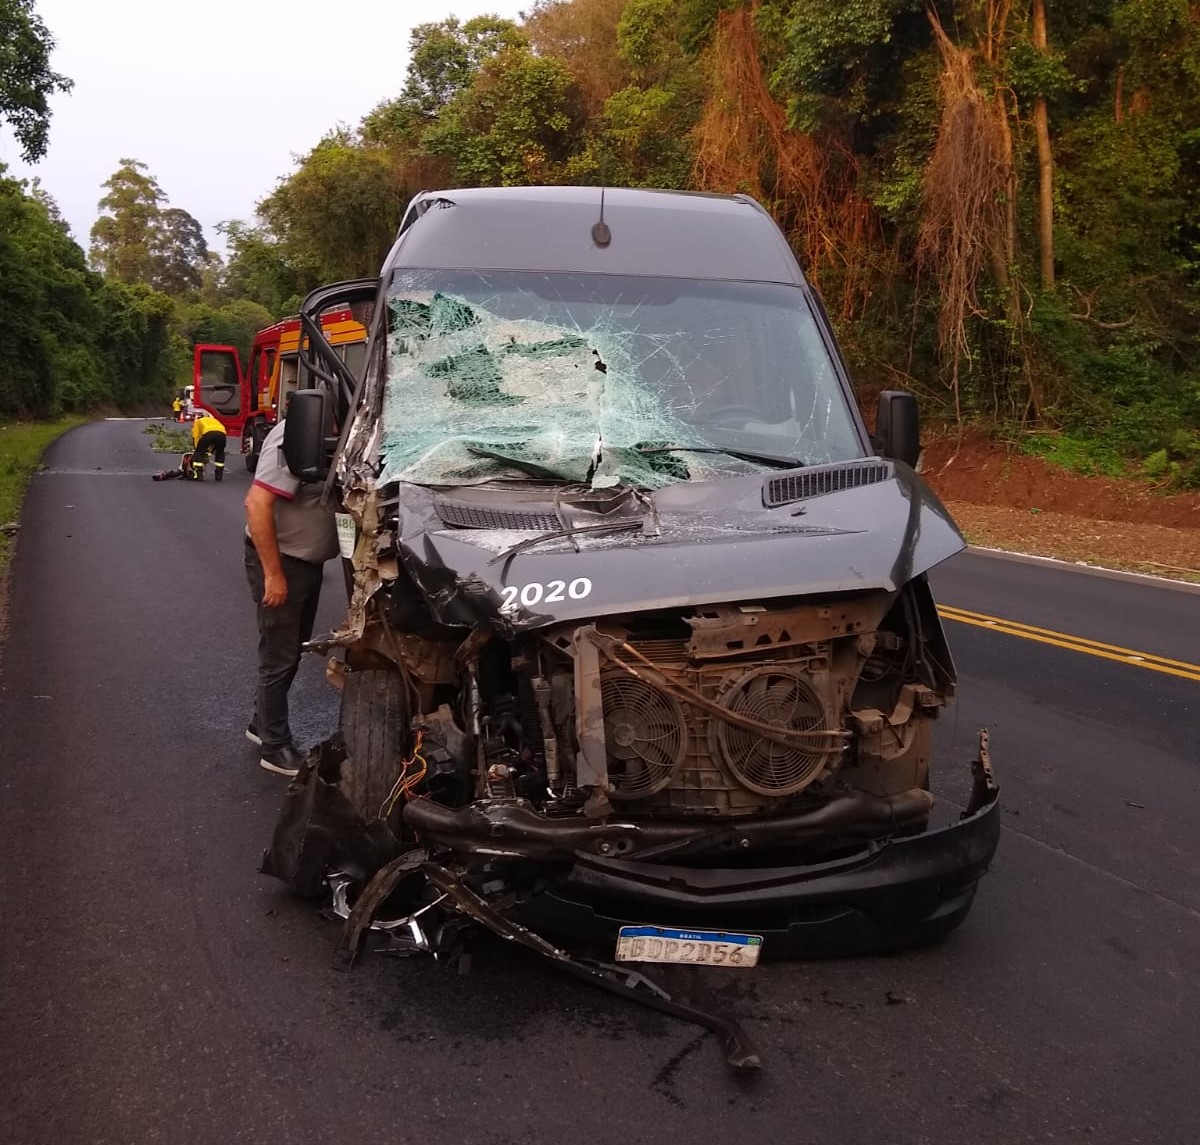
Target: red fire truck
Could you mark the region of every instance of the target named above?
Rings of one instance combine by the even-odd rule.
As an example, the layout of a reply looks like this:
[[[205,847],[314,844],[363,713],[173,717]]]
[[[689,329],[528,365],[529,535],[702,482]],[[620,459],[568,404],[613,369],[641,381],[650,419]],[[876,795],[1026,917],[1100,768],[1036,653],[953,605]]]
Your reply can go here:
[[[229,436],[239,436],[248,471],[254,471],[263,440],[296,384],[300,346],[300,318],[291,316],[256,332],[247,365],[244,370],[237,347],[227,345],[197,344],[194,351],[192,402],[198,411],[208,412],[222,421]],[[367,331],[349,309],[329,311],[322,315],[323,333],[356,375],[361,374]]]

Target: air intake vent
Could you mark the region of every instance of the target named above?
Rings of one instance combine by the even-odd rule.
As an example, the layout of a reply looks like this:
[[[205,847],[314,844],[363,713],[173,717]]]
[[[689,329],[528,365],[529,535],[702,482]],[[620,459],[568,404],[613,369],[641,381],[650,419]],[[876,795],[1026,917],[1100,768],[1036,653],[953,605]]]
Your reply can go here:
[[[886,481],[894,475],[894,466],[889,461],[858,461],[808,470],[771,479],[764,488],[764,506],[772,508],[811,498]]]
[[[548,532],[561,530],[562,524],[554,512],[480,506],[463,502],[438,499],[435,503],[435,510],[444,523],[461,528],[493,530],[510,530]]]

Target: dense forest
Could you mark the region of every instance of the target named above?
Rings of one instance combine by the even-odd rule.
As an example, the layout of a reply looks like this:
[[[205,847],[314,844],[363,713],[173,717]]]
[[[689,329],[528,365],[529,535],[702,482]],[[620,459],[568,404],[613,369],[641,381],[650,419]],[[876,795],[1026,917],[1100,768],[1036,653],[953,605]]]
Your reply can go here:
[[[1200,3],[1169,0],[537,0],[522,21],[452,18],[415,28],[407,74],[396,77],[396,93],[353,126],[334,127],[258,205],[256,218],[222,224],[228,257],[213,257],[194,218],[167,202],[148,170],[124,159],[106,187],[87,260],[39,189],[0,179],[0,410],[38,413],[165,394],[195,338],[244,341],[256,324],[294,308],[301,293],[320,282],[374,273],[410,194],[431,186],[584,183],[746,192],[763,202],[784,229],[835,321],[861,393],[898,385],[920,393],[927,410],[953,422],[981,424],[1080,467],[1117,471],[1131,463],[1166,485],[1200,482]],[[5,10],[23,13],[41,44],[49,41],[28,0],[0,0],[0,40],[8,35]],[[0,41],[0,110],[20,130],[4,75],[9,55]],[[40,77],[46,92],[69,81],[51,72],[46,59]],[[26,145],[34,155],[46,137],[34,130]],[[41,349],[28,353],[31,324]]]

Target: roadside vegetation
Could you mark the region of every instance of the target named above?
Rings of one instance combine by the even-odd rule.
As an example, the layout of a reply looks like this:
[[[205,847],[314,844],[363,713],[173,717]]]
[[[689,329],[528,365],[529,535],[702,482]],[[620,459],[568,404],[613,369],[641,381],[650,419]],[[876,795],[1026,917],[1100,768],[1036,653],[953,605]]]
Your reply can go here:
[[[150,447],[154,452],[184,453],[192,449],[192,440],[190,431],[151,421],[144,429],[144,433],[151,437]]]
[[[69,416],[50,422],[0,424],[0,579],[4,575],[10,550],[19,522],[19,512],[30,475],[39,468],[42,456],[49,444],[68,430],[87,420],[80,416]]]
[[[987,432],[1080,473],[1139,475],[1165,492],[1200,487],[1200,3],[1185,0],[535,0],[523,20],[449,18],[415,28],[409,66],[395,93],[353,125],[332,127],[260,203],[255,218],[222,223],[229,258],[214,257],[195,218],[170,202],[144,164],[123,158],[104,187],[87,260],[40,189],[0,179],[0,298],[23,301],[0,307],[0,411],[44,415],[164,397],[186,376],[189,346],[199,340],[246,344],[255,327],[292,310],[314,284],[373,273],[392,241],[404,204],[417,189],[440,186],[584,183],[752,193],[777,218],[830,309],[866,404],[884,387],[912,388],[935,420]],[[0,0],[31,20],[33,0]],[[43,87],[67,83],[42,60]],[[0,75],[0,117],[12,109]],[[35,155],[45,134],[24,141]]]

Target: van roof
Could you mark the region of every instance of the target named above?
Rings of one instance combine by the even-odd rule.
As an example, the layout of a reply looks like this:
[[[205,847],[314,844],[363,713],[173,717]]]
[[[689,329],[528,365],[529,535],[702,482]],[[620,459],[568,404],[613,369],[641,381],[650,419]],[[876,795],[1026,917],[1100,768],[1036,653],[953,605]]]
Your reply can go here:
[[[385,277],[402,268],[597,273],[803,284],[803,274],[783,235],[765,210],[750,197],[672,191],[608,188],[603,191],[604,219],[612,238],[607,246],[596,243],[592,227],[599,221],[602,190],[598,187],[516,187],[457,189],[423,192],[413,199],[401,235],[385,262]]]

